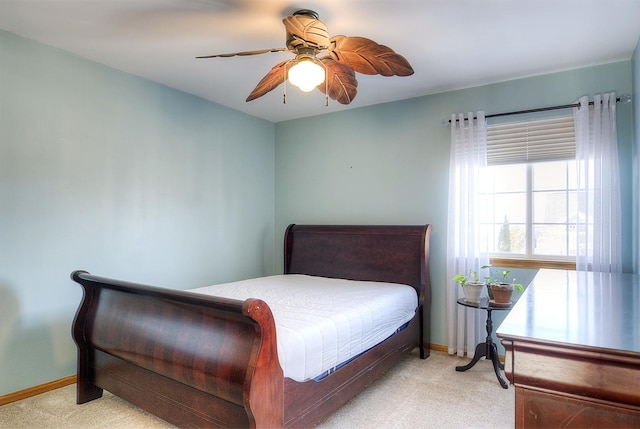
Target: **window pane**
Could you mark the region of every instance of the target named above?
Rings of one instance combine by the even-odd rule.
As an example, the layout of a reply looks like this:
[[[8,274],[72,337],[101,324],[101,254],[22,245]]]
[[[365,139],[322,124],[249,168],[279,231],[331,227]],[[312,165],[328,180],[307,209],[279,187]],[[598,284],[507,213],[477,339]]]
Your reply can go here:
[[[526,210],[527,206],[526,201],[526,193],[511,193],[507,194],[495,194],[495,209],[492,220],[495,223],[509,222],[514,223],[526,223]]]
[[[567,192],[550,191],[548,192],[534,192],[533,197],[533,223],[567,223],[568,219],[567,212]]]
[[[578,179],[577,170],[577,162],[573,161],[574,162],[568,162],[568,189],[572,190],[577,189],[577,177]]]
[[[568,229],[566,225],[533,225],[533,232],[534,237],[533,248],[533,253],[537,256],[543,255],[550,256],[567,256],[568,254],[567,248],[568,240]]]
[[[516,224],[505,222],[503,224],[495,226],[494,231],[495,235],[495,242],[494,251],[495,253],[524,255],[526,252],[526,224]]]
[[[527,164],[513,164],[511,165],[503,165],[492,167],[494,169],[495,185],[494,192],[526,192],[526,172]]]
[[[569,224],[575,224],[577,220],[584,221],[584,219],[578,219],[578,195],[577,191],[572,190],[568,192],[568,198],[567,202],[568,204],[568,208]]]
[[[533,190],[551,190],[566,189],[567,183],[567,161],[557,161],[555,162],[544,162],[532,164],[533,172]]]
[[[567,244],[568,250],[567,252],[568,256],[574,256],[578,255],[577,250],[578,237],[579,233],[577,229],[576,225],[568,225],[568,242]],[[584,240],[581,240],[580,243],[584,243]],[[582,252],[584,255],[584,250]],[[584,235],[584,232],[581,234]]]

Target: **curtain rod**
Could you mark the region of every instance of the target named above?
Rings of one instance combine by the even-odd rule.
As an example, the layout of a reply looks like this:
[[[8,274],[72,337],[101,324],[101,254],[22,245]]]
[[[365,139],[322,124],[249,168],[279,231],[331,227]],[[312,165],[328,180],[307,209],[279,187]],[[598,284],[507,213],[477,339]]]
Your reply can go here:
[[[539,112],[553,110],[565,109],[577,107],[581,105],[578,103],[573,103],[571,104],[561,105],[539,108],[517,111],[507,112],[485,115],[485,119],[496,117],[515,115]],[[631,102],[631,95],[627,94],[616,98],[616,102],[622,102],[627,103]],[[451,124],[451,119],[447,120],[443,120],[443,124],[447,125]],[[595,103],[590,100],[589,105],[593,105]],[[464,120],[469,120],[465,116]],[[475,115],[473,119],[477,119]]]

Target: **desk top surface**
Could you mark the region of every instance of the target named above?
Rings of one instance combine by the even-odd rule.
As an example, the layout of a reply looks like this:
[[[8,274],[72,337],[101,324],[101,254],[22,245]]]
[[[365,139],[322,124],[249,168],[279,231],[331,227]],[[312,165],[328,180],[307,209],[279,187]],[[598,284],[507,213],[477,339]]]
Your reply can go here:
[[[610,349],[640,354],[640,275],[584,272],[545,269],[540,271],[497,330],[498,337],[505,339],[516,339],[569,344],[577,347]]]

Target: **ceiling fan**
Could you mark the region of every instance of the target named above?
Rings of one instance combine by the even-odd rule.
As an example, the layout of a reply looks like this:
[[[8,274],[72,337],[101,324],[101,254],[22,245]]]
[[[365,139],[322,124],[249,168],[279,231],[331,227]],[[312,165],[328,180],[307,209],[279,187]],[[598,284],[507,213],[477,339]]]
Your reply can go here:
[[[363,37],[349,37],[341,35],[330,37],[326,25],[320,21],[317,12],[306,9],[301,9],[283,19],[286,31],[286,48],[277,48],[202,56],[196,58],[207,58],[244,56],[287,51],[295,53],[295,58],[280,62],[267,73],[245,100],[246,102],[259,98],[277,87],[287,79],[302,90],[308,92],[316,88],[341,104],[351,104],[357,93],[357,80],[354,72],[370,75],[395,76],[408,76],[414,73],[412,67],[404,57],[396,53],[390,48]],[[315,77],[310,82],[301,82],[295,78]]]

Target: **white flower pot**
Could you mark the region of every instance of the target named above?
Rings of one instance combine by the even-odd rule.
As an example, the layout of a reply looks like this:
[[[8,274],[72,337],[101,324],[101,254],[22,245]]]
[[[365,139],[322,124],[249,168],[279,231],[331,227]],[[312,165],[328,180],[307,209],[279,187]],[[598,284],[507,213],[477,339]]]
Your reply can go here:
[[[467,302],[478,303],[482,291],[486,284],[483,283],[466,283],[462,288]]]

